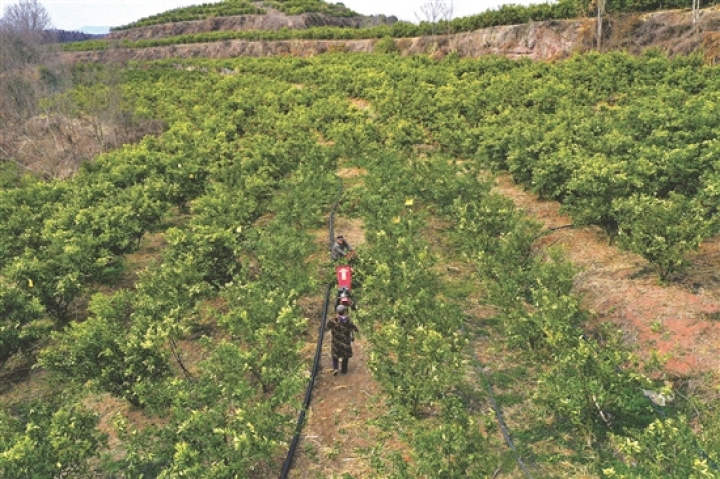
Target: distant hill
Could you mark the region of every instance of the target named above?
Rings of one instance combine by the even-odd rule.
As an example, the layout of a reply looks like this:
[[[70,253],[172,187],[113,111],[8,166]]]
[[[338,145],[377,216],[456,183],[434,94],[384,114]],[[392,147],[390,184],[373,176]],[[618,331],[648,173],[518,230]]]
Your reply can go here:
[[[553,20],[493,26],[461,33],[395,38],[391,48],[403,55],[422,55],[431,52],[436,59],[452,53],[471,58],[487,55],[496,55],[537,60],[553,60],[567,58],[578,52],[586,52],[596,48],[594,33],[596,26],[593,18],[580,18],[569,20]],[[187,37],[170,37],[166,45],[151,45],[138,43],[109,40],[94,42],[104,48],[71,49],[75,46],[84,47],[83,43],[65,46],[69,61],[93,62],[141,60],[152,61],[173,58],[232,58],[242,56],[261,57],[275,55],[315,56],[330,51],[341,52],[374,52],[378,46],[378,37],[326,37],[248,39],[242,38],[214,41],[211,35],[206,41],[189,42]],[[673,56],[702,51],[708,63],[720,63],[720,6],[702,9],[701,21],[702,35],[695,35],[692,26],[692,12],[686,9],[627,15],[608,18],[604,38],[604,49],[622,49],[638,55],[648,48],[654,48]],[[358,31],[346,28],[324,30],[328,32]],[[138,33],[147,34],[152,41],[151,32],[138,29]],[[111,37],[121,32],[112,32]],[[182,38],[182,42],[173,39]]]
[[[105,34],[99,34],[87,33],[79,31],[51,30],[47,31],[50,43],[64,43],[77,42],[89,40],[97,40],[105,37]]]

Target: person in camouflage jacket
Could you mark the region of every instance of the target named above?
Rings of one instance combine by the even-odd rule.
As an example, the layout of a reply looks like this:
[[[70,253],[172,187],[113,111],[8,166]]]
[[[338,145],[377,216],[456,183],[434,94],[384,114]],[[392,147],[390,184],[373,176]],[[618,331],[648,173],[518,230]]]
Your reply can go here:
[[[342,304],[337,307],[337,316],[326,324],[326,330],[332,331],[331,354],[333,365],[333,375],[337,375],[339,362],[341,362],[341,371],[343,374],[347,373],[348,361],[353,354],[352,349],[353,332],[359,332],[357,326],[351,321],[347,315],[347,308]]]

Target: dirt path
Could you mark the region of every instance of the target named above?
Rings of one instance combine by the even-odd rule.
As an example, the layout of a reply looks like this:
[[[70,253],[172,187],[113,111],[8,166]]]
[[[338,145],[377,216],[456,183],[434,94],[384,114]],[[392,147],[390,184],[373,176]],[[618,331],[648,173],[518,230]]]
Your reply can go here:
[[[371,469],[364,457],[359,453],[359,449],[375,446],[366,422],[375,415],[373,398],[379,390],[367,367],[367,355],[368,345],[361,337],[353,343],[354,356],[350,359],[348,373],[334,376],[329,355],[330,342],[329,337],[324,341],[320,375],[317,379],[307,422],[304,428],[291,478],[339,477],[348,472],[355,477],[369,477]]]
[[[330,355],[330,333],[325,334],[319,374],[315,384],[312,401],[294,465],[289,477],[299,479],[340,477],[346,473],[356,477],[370,477],[372,469],[362,449],[375,447],[377,443],[373,428],[368,426],[368,421],[383,414],[383,407],[376,399],[380,390],[367,367],[369,345],[363,337],[362,333],[353,344],[353,356],[349,362],[348,373],[334,376]],[[361,247],[365,240],[362,220],[337,216],[335,220],[335,234],[343,234],[354,248]],[[338,171],[338,175],[346,183],[357,183],[366,172],[359,169],[345,168]],[[318,306],[311,320],[319,326],[322,307]],[[318,242],[327,245],[327,231],[318,232]]]
[[[692,265],[685,274],[674,282],[664,286],[659,284],[658,276],[649,270],[647,261],[638,256],[609,245],[597,227],[578,227],[556,230],[539,240],[538,248],[561,244],[569,259],[582,271],[576,276],[575,291],[583,296],[584,306],[594,312],[600,321],[610,321],[621,326],[629,342],[635,345],[639,356],[645,365],[660,363],[658,374],[670,377],[685,377],[718,370],[720,362],[720,286],[716,272],[720,266],[720,243],[716,240],[705,243],[691,259]],[[573,223],[569,217],[560,213],[559,204],[553,201],[541,201],[533,194],[522,190],[507,176],[502,176],[496,182],[495,190],[511,198],[517,206],[549,228],[565,226]]]

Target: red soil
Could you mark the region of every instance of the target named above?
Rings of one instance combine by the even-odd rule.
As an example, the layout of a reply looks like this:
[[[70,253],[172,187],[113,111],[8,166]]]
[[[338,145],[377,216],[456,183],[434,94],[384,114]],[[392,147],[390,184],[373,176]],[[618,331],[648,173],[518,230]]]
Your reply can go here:
[[[645,259],[608,244],[601,231],[594,227],[573,227],[554,230],[539,240],[537,247],[546,247],[557,244],[562,246],[569,260],[580,269],[575,281],[575,291],[582,296],[584,306],[594,313],[597,321],[617,323],[625,333],[627,341],[634,345],[638,356],[645,365],[659,361],[662,366],[657,374],[666,377],[686,377],[717,370],[720,365],[720,323],[717,319],[720,314],[720,282],[714,273],[720,265],[720,240],[715,239],[707,242],[690,259],[691,265],[681,276],[677,276],[663,286]],[[572,224],[572,219],[560,213],[560,205],[553,201],[538,200],[536,196],[519,188],[508,176],[497,179],[496,191],[510,197],[516,205],[550,229]]]

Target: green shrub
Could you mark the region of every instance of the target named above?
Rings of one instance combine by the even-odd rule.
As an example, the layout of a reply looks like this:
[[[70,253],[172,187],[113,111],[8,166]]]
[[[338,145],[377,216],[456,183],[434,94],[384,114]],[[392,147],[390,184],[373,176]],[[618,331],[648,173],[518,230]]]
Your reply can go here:
[[[383,54],[396,53],[400,51],[396,44],[393,38],[389,36],[385,36],[374,43],[374,52],[377,53]]]

